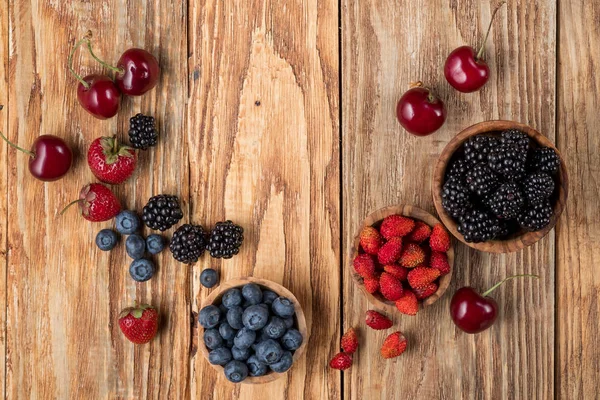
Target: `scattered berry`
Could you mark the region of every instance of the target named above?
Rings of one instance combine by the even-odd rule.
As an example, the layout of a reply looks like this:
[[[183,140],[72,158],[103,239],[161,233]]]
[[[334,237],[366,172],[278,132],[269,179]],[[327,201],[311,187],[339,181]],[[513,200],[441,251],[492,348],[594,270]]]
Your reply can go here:
[[[368,254],[358,254],[353,261],[353,265],[355,270],[357,274],[364,278],[372,278],[376,276],[375,263],[372,257]]]
[[[227,379],[233,383],[237,383],[241,382],[246,379],[249,373],[248,367],[245,363],[241,361],[234,360],[226,364],[224,368],[224,372]]]
[[[417,314],[418,310],[418,301],[415,293],[410,290],[405,290],[401,298],[395,302],[396,307],[400,312],[404,314],[413,316]]]
[[[415,221],[409,218],[399,215],[391,215],[383,219],[380,229],[381,234],[385,239],[389,240],[393,238],[403,237],[410,233],[413,229],[415,225]]]
[[[146,241],[140,235],[134,234],[127,237],[125,245],[127,254],[131,258],[135,260],[141,259],[144,256],[146,248]]]
[[[118,238],[117,233],[110,229],[104,229],[99,231],[96,237],[95,242],[98,248],[103,251],[110,251],[116,246],[118,242]]]
[[[135,307],[129,307],[122,310],[118,318],[119,327],[128,340],[134,343],[139,344],[146,343],[153,339],[156,334],[158,329],[159,317],[157,310],[149,305],[143,304]]]
[[[393,324],[391,320],[387,317],[374,310],[368,310],[366,313],[366,319],[365,321],[366,325],[376,330],[382,330],[390,328]]]
[[[417,243],[421,243],[430,237],[432,231],[430,226],[421,221],[415,221],[415,227],[408,237],[409,241]]]
[[[357,349],[359,344],[358,341],[358,337],[354,328],[349,328],[346,332],[341,339],[341,347],[344,352],[350,354],[354,353]]]
[[[426,285],[435,281],[440,275],[440,271],[434,268],[418,267],[410,271],[408,275],[408,279],[409,285],[413,288],[417,288],[422,287]]]
[[[422,248],[418,245],[413,243],[409,243],[404,247],[399,261],[400,265],[407,268],[411,268],[415,267],[420,264],[425,260],[425,254]]]
[[[152,278],[155,271],[155,267],[152,261],[144,259],[135,259],[131,264],[129,269],[130,275],[135,281],[140,282],[144,282]]]
[[[150,229],[164,231],[170,228],[179,222],[183,216],[183,213],[180,207],[179,200],[176,196],[164,195],[158,195],[149,199],[148,203],[143,208],[142,220]]]
[[[218,282],[219,280],[219,276],[217,272],[213,269],[207,269],[203,270],[200,276],[200,281],[202,285],[203,286],[207,288],[211,288],[215,286]]]
[[[155,234],[150,234],[146,239],[146,248],[149,253],[154,255],[158,254],[162,252],[166,244],[164,239],[161,235]]]
[[[137,156],[134,149],[128,146],[123,146],[117,141],[115,137],[100,137],[93,141],[89,148],[87,155],[87,159],[89,167],[93,174],[102,182],[115,185],[122,183],[130,177],[134,173],[137,163]]]
[[[134,211],[127,210],[123,210],[116,216],[115,220],[115,224],[116,230],[120,233],[125,235],[129,235],[135,233],[139,229],[140,225],[140,219]]]
[[[391,264],[393,265],[388,265],[384,266],[384,271],[390,274],[401,281],[405,281],[407,278],[409,270],[406,268],[396,264]]]
[[[407,346],[407,340],[401,332],[395,332],[390,335],[385,339],[380,351],[381,354],[384,359],[388,359],[397,357],[401,355],[405,350]]]
[[[369,226],[364,228],[361,232],[360,237],[360,245],[365,252],[366,253],[372,255],[377,255],[382,243],[382,239],[380,233],[374,228]]]
[[[545,200],[540,203],[532,205],[524,210],[518,217],[518,222],[523,229],[530,231],[537,231],[546,227],[550,222],[553,212],[552,207],[549,201]]]
[[[534,150],[532,155],[530,164],[529,166],[531,170],[544,172],[549,174],[553,174],[558,171],[560,164],[560,159],[558,155],[554,149],[550,148],[539,148]]]
[[[134,117],[130,117],[129,140],[132,147],[137,149],[146,150],[148,147],[152,147],[156,145],[158,140],[158,134],[155,125],[155,119],[151,116],[146,116],[138,112]]]
[[[450,267],[447,256],[446,252],[441,252],[433,251],[430,258],[430,267],[439,270],[441,275],[447,275],[450,271]]]
[[[372,294],[376,293],[379,289],[379,279],[378,277],[376,278],[364,278],[363,280],[365,288],[367,292]]]
[[[195,263],[203,253],[206,247],[205,234],[204,229],[198,225],[184,224],[177,229],[173,235],[170,245],[170,249],[174,258],[178,261],[187,264]]]
[[[392,264],[396,262],[399,258],[401,254],[402,250],[402,239],[398,237],[394,237],[387,241],[380,249],[378,253],[378,260],[380,264],[385,265]]]
[[[434,282],[428,284],[421,287],[413,288],[413,292],[415,293],[417,299],[419,300],[423,300],[437,292],[439,285]]]
[[[450,248],[450,237],[448,233],[442,224],[438,223],[434,227],[429,241],[431,250],[436,251],[447,252]]]
[[[212,231],[206,248],[214,258],[220,258],[229,259],[238,254],[239,249],[243,242],[243,228],[228,220],[224,222],[218,222]]]
[[[82,217],[90,222],[100,222],[110,220],[119,213],[121,209],[119,201],[110,189],[104,185],[99,183],[85,185],[80,191],[79,200],[72,202],[62,210],[61,215],[64,214],[69,207],[74,204],[78,204]]]
[[[333,369],[340,370],[342,371],[347,369],[351,367],[352,365],[352,356],[345,353],[338,353],[333,357],[329,363],[329,366]]]

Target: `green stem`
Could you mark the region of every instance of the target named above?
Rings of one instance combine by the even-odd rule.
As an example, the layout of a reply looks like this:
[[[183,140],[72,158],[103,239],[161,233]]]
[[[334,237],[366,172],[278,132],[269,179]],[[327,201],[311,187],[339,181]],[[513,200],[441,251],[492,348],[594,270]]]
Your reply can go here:
[[[521,275],[516,275],[510,276],[504,279],[493,286],[481,295],[484,297],[488,296],[489,294],[505,282],[512,279],[520,277],[530,277],[539,278],[539,276],[538,275],[526,274],[519,274]]]
[[[35,157],[35,153],[31,151],[24,149],[13,143],[0,131],[0,137],[5,140],[8,144],[14,148],[23,152],[33,158]]]
[[[73,201],[66,206],[59,214],[62,215],[73,205],[79,203],[80,203],[85,200],[83,199],[80,199]]]
[[[88,38],[87,43],[87,47],[90,54],[95,60],[105,67],[116,73],[123,74],[124,70],[110,65],[96,56],[92,49],[91,42]]]
[[[503,0],[497,6],[493,12],[487,31],[483,42],[477,54],[476,59],[477,60],[481,59],[482,56],[484,51],[485,45],[487,41],[494,19],[495,16],[498,11],[506,2],[507,1]]]
[[[82,43],[87,42],[89,43],[89,39],[90,39],[92,34],[89,30],[84,37],[78,41],[72,50],[69,56],[68,61],[68,66],[70,71],[77,79],[86,89],[89,89],[90,85],[78,74],[74,71],[73,66],[73,58],[75,51],[79,48]]]

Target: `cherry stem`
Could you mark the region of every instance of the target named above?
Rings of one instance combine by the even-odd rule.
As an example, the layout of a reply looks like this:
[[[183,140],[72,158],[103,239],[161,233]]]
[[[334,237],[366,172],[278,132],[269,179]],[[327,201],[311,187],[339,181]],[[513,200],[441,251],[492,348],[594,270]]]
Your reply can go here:
[[[92,31],[88,31],[85,36],[76,43],[69,56],[68,61],[69,70],[86,89],[89,89],[90,85],[78,74],[77,74],[73,68],[73,58],[74,54],[81,44],[85,42],[88,42],[92,35]]]
[[[510,276],[504,279],[493,286],[481,295],[484,297],[488,296],[489,294],[505,282],[512,279],[522,277],[532,277],[540,279],[538,275],[526,274],[519,274],[521,275],[516,275]]]
[[[90,37],[87,41],[87,47],[90,54],[96,61],[105,67],[116,73],[123,74],[124,70],[110,65],[101,59],[93,52],[91,44],[91,35]]]
[[[492,26],[495,16],[498,11],[506,2],[507,1],[503,0],[498,4],[493,12],[484,40],[477,54],[476,59],[477,60],[481,59],[481,58],[483,54],[488,37],[491,30]]]
[[[8,144],[14,148],[23,152],[33,158],[36,156],[34,152],[24,149],[21,147],[13,143],[0,131],[0,137],[5,140]]]
[[[66,206],[59,214],[62,215],[73,205],[79,203],[83,202],[85,200],[83,199],[80,199],[73,201]]]
[[[431,103],[435,103],[437,99],[436,98],[432,91],[429,87],[425,87],[421,81],[417,81],[415,82],[411,82],[409,85],[410,88],[422,88],[428,91],[428,101]]]

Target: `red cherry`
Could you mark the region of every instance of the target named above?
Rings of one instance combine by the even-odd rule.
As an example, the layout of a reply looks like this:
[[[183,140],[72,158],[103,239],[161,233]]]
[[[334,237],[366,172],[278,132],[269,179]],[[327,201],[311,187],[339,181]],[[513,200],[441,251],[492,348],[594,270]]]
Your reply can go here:
[[[444,123],[446,119],[446,110],[443,102],[428,89],[423,87],[421,82],[416,82],[414,87],[405,92],[399,101],[397,107],[397,116],[400,123],[409,133],[419,136],[425,136],[431,134],[440,128]]]
[[[482,58],[484,49],[491,29],[494,18],[498,10],[506,1],[502,1],[495,9],[482,45],[477,55],[472,47],[468,46],[463,46],[459,47],[450,53],[445,63],[444,70],[444,74],[450,85],[460,92],[467,93],[477,91],[487,83],[490,73],[489,67]]]
[[[83,81],[87,83],[87,87],[80,82],[77,90],[78,100],[81,106],[92,115],[99,119],[107,119],[116,115],[119,109],[119,105],[121,93],[113,81],[108,76],[93,74],[85,77]]]
[[[116,76],[116,82],[122,93],[132,96],[140,96],[152,89],[157,85],[160,74],[160,67],[157,60],[152,54],[145,50],[137,48],[133,48],[125,51],[121,56],[117,64],[119,71]]]

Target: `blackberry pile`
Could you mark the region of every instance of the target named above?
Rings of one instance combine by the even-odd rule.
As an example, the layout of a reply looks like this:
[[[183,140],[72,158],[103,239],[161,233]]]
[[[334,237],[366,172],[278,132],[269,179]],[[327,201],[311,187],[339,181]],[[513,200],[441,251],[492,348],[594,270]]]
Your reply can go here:
[[[511,129],[503,132],[497,137],[481,135],[472,137],[466,141],[446,172],[446,180],[442,189],[442,206],[458,222],[458,230],[464,237],[467,242],[483,242],[506,237],[522,230],[531,231],[541,230],[549,224],[553,213],[551,199],[555,189],[555,176],[561,161],[553,148],[535,148],[526,134],[518,130]]]

